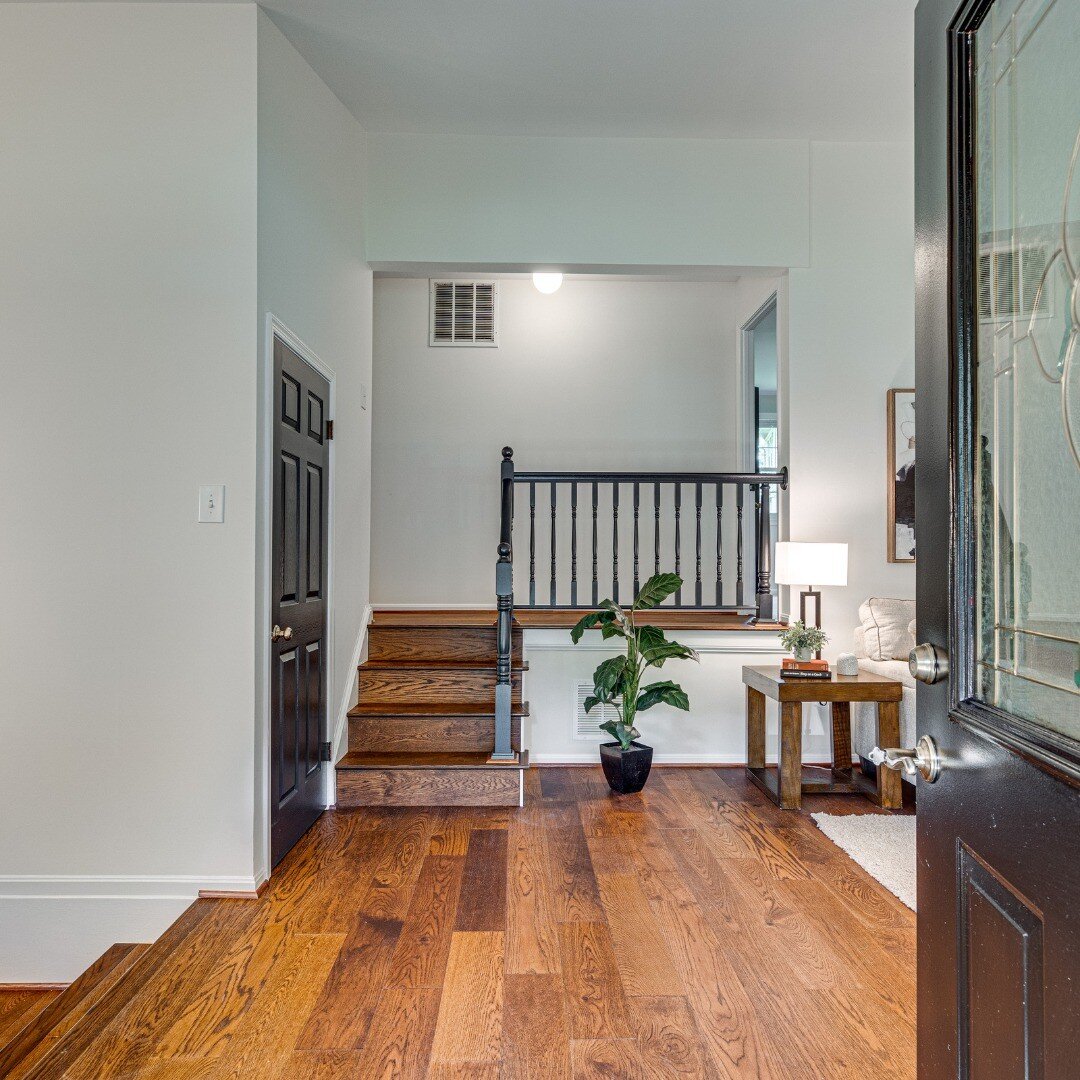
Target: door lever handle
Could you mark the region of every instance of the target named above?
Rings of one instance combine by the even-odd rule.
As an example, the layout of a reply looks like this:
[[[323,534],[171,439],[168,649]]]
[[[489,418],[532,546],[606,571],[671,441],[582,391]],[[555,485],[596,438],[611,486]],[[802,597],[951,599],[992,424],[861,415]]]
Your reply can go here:
[[[941,770],[941,759],[934,740],[925,734],[918,742],[915,748],[909,749],[875,747],[868,756],[869,760],[878,767],[883,767],[902,772],[909,776],[919,775],[928,783],[936,782]]]
[[[271,642],[275,643],[282,640],[287,641],[291,640],[293,636],[293,629],[289,626],[283,628],[275,623],[272,629],[270,637]]]

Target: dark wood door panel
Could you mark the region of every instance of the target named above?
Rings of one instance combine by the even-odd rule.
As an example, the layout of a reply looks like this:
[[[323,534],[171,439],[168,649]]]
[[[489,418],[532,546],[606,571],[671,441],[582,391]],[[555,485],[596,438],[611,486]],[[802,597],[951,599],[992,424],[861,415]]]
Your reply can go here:
[[[975,575],[974,536],[987,525],[976,511],[979,501],[1005,503],[1008,487],[987,487],[986,455],[1003,449],[976,443],[978,356],[988,331],[972,295],[978,276],[977,255],[992,241],[1008,256],[1017,241],[1008,230],[984,236],[974,211],[978,168],[994,155],[975,153],[979,127],[974,122],[972,35],[994,6],[1004,28],[1017,5],[1000,0],[920,0],[916,14],[916,238],[916,386],[919,421],[916,514],[919,523],[918,638],[949,650],[952,674],[946,681],[917,687],[918,734],[935,738],[944,764],[936,784],[920,783],[918,821],[918,1063],[920,1080],[1054,1080],[1080,1076],[1075,1040],[1080,1004],[1080,922],[1075,918],[1080,891],[1080,793],[1073,782],[973,720],[980,708],[972,625],[984,609],[985,580]],[[1043,71],[1060,93],[1054,108],[1077,100],[1071,71]],[[1061,173],[1061,163],[1026,157],[1025,176]]]
[[[324,766],[321,749],[327,738],[327,666],[326,661],[329,449],[326,437],[329,384],[284,343],[275,338],[274,353],[277,394],[274,459],[272,622],[289,631],[289,637],[275,643],[275,675],[271,689],[271,831],[272,863],[276,864],[324,809]]]

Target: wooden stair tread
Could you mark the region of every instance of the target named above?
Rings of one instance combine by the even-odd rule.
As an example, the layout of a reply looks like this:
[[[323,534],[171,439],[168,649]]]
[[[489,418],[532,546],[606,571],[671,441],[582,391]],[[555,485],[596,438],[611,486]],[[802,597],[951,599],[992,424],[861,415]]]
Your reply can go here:
[[[141,956],[149,949],[148,945],[123,943],[112,946],[58,996],[39,1012],[10,1040],[0,1050],[0,1076],[14,1080],[41,1069],[51,1053],[84,1021],[92,1022],[92,1011],[123,978]]]
[[[429,628],[458,627],[466,628],[485,627],[495,627],[498,613],[493,609],[457,610],[436,609],[404,611],[396,611],[375,609],[369,625],[375,627]]]
[[[492,702],[418,702],[396,703],[381,701],[359,703],[348,711],[349,718],[376,717],[437,717],[490,718],[494,716],[494,708]],[[518,717],[529,716],[529,702],[512,704],[512,715]]]
[[[421,660],[366,660],[359,665],[361,670],[388,670],[399,671],[422,670],[433,670],[451,672],[478,672],[487,674],[496,670],[496,660],[493,656],[491,664],[479,664],[468,661],[463,662],[440,660],[425,661]],[[529,671],[528,662],[513,664],[513,672]]]
[[[492,763],[487,752],[431,753],[385,753],[361,751],[352,751],[343,756],[337,764],[337,769],[342,771],[359,770],[412,769],[471,769],[490,768],[499,769],[527,767],[527,753],[522,753],[516,763]]]

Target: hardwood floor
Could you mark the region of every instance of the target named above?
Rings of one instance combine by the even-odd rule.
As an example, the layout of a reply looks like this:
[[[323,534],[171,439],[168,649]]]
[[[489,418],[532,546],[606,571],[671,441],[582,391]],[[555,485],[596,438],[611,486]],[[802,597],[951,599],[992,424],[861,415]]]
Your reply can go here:
[[[719,1078],[914,1080],[915,932],[913,915],[826,839],[804,813],[782,812],[732,769],[656,769],[641,796],[611,798],[599,768],[529,770],[525,808],[374,808],[327,813],[288,856],[259,900],[200,900],[136,962],[31,1075],[39,1078],[183,1080],[208,1077],[512,1080]],[[874,812],[864,800],[808,796],[804,811]]]

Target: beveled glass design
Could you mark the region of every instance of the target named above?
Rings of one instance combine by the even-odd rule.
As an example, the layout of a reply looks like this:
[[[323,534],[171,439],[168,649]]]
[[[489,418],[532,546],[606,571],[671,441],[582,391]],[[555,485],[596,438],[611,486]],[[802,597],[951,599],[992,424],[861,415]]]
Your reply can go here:
[[[975,173],[976,233],[975,419],[976,695],[987,704],[1064,735],[1080,739],[1080,369],[1078,330],[1080,323],[1080,133],[1080,4],[1066,0],[997,0],[975,33]]]

